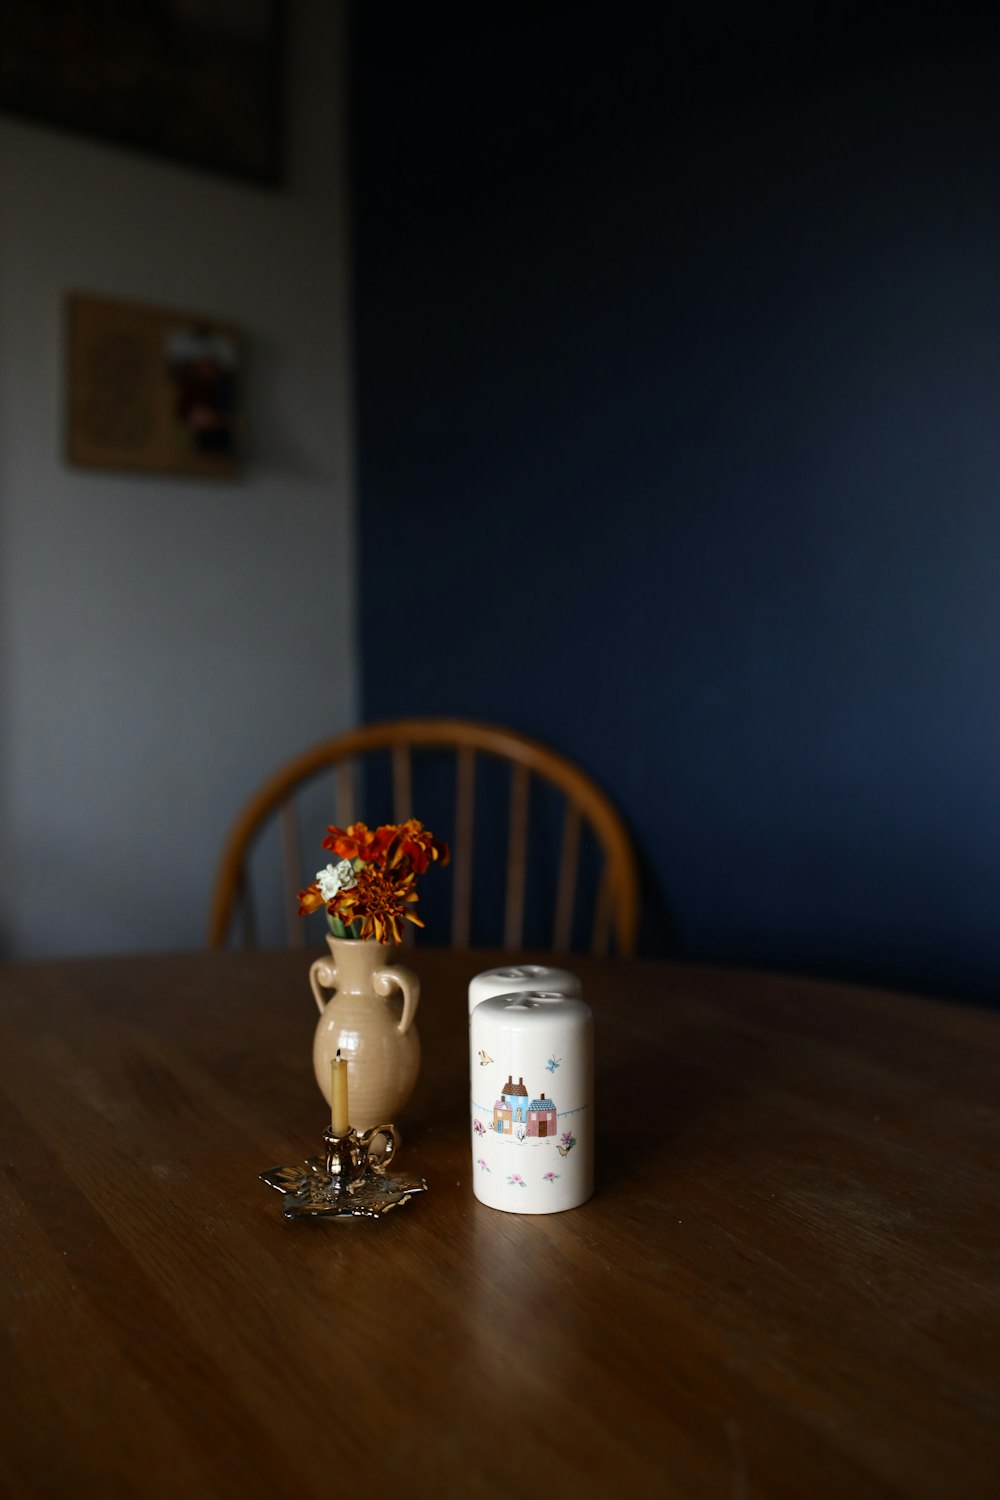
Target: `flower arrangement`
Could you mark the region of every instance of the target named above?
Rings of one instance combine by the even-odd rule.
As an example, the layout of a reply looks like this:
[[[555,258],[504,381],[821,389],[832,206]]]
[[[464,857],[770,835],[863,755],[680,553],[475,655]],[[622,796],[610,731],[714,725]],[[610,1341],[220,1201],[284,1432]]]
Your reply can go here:
[[[331,931],[336,937],[399,943],[403,935],[403,919],[419,927],[426,925],[410,908],[420,900],[414,883],[434,862],[445,866],[451,857],[448,845],[435,838],[417,819],[411,819],[397,825],[383,825],[372,831],[360,821],[343,829],[331,824],[321,846],[339,856],[338,864],[329,863],[299,895],[299,915],[305,915],[325,905]]]

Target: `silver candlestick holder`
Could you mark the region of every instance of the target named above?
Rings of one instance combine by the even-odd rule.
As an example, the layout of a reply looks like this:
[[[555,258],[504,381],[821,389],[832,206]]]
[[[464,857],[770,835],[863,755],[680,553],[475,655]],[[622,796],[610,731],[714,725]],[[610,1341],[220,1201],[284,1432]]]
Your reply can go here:
[[[302,1167],[280,1165],[260,1174],[261,1180],[283,1195],[285,1218],[319,1217],[324,1218],[377,1218],[428,1189],[424,1178],[385,1170],[399,1152],[400,1134],[393,1123],[374,1126],[360,1135],[352,1128],[338,1136],[328,1125],[323,1133],[324,1155],[307,1159]]]

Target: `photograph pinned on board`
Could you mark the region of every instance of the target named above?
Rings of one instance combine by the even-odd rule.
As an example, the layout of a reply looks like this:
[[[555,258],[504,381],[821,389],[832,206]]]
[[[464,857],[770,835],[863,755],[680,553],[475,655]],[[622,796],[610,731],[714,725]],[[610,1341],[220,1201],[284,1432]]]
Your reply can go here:
[[[68,458],[72,464],[87,467],[224,478],[237,477],[242,446],[242,387],[243,341],[236,327],[211,317],[74,293],[69,299]]]
[[[175,416],[179,435],[197,453],[234,456],[236,446],[236,404],[239,351],[233,337],[206,325],[169,330],[166,337],[165,357],[175,389]]]

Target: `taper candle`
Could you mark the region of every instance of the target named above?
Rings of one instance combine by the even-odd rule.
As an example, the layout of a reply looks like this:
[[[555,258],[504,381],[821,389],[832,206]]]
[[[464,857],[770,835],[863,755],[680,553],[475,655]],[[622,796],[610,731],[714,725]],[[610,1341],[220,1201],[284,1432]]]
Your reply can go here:
[[[342,1058],[340,1048],[331,1062],[331,1127],[334,1135],[338,1136],[345,1135],[349,1128],[348,1067],[347,1060]]]

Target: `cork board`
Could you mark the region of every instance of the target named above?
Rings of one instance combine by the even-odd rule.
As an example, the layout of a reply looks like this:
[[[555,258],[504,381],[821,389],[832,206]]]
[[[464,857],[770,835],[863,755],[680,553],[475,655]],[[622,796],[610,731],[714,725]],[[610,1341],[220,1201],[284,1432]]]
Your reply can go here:
[[[117,469],[232,479],[240,472],[243,342],[238,328],[212,317],[74,293],[67,300],[68,360],[68,412],[67,455],[71,464],[92,468]]]

